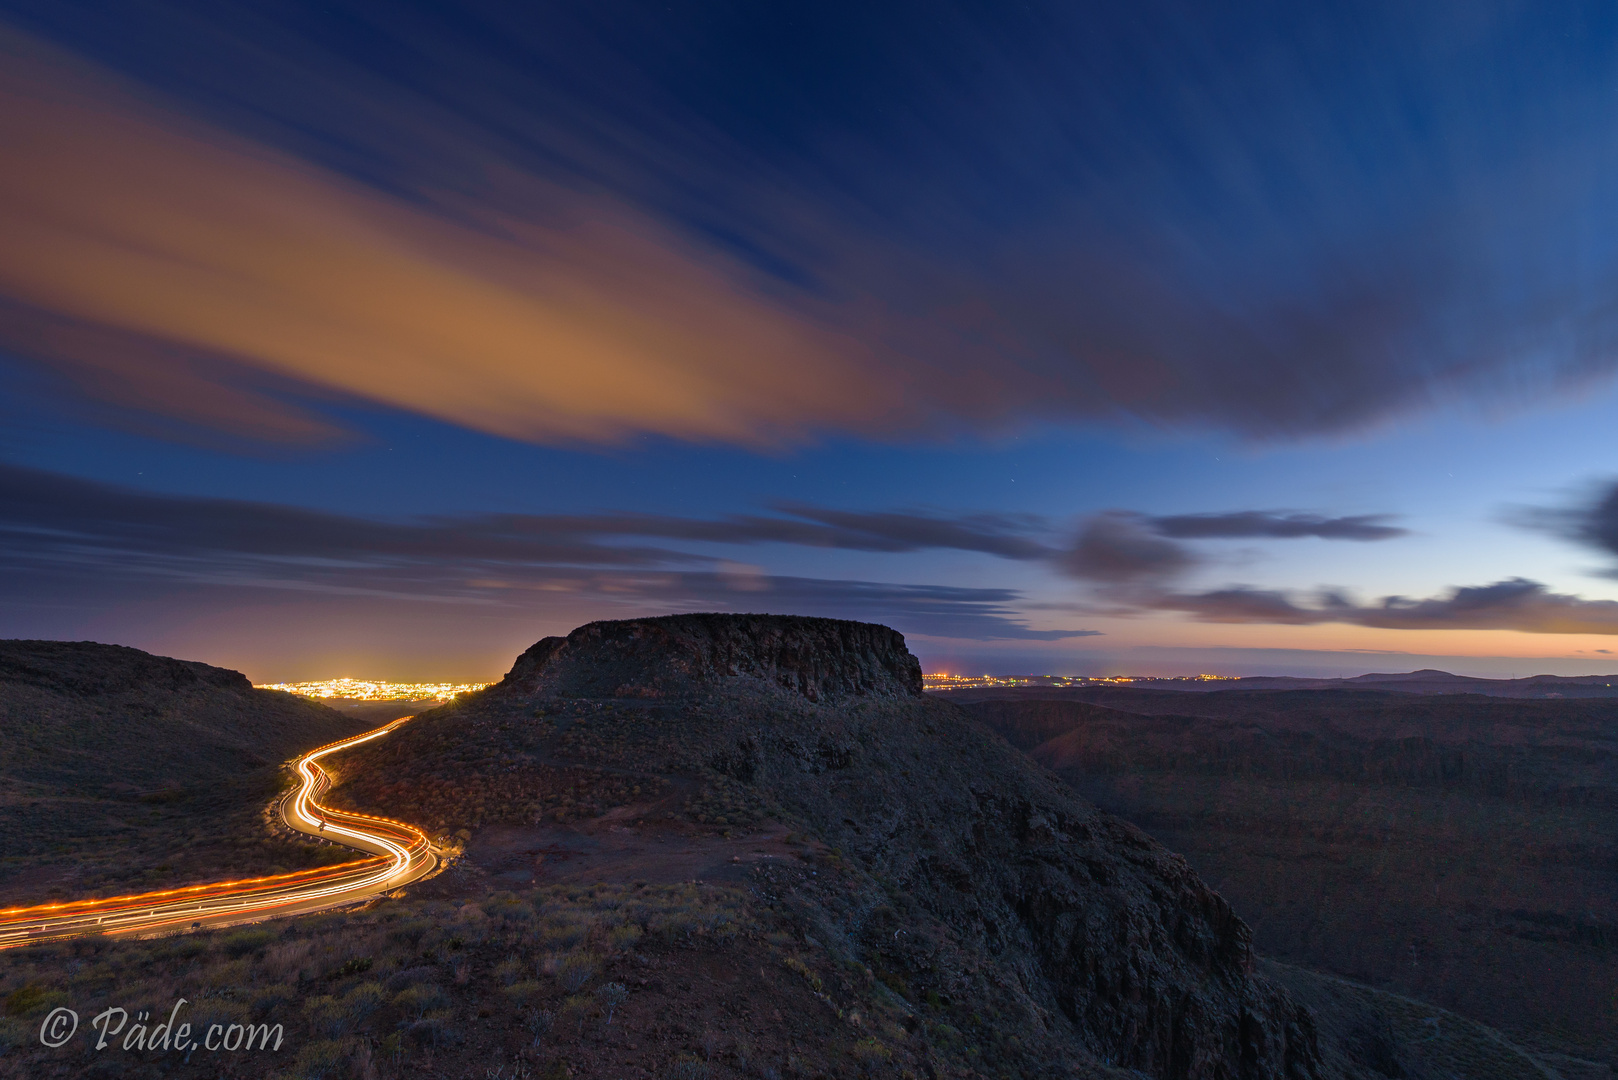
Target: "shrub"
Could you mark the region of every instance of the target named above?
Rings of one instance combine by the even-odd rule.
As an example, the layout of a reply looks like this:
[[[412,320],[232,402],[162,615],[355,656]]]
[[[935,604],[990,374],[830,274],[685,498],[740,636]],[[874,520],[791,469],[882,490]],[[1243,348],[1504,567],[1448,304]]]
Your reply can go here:
[[[329,995],[320,995],[308,999],[304,1002],[302,1010],[313,1034],[327,1038],[335,1038],[343,1034],[347,1026],[347,1018],[336,998]]]
[[[598,967],[597,959],[593,954],[581,951],[573,953],[564,958],[558,966],[556,974],[558,983],[566,993],[572,994],[582,990],[595,975]]]
[[[361,956],[348,959],[331,973],[331,978],[340,978],[352,975],[368,972],[374,964],[373,958],[369,956]]]
[[[9,1016],[22,1016],[34,1010],[42,1004],[48,993],[45,988],[35,983],[29,983],[17,989],[7,996],[4,1002],[4,1013]]]
[[[394,997],[393,1005],[417,1020],[422,1019],[426,1013],[447,1001],[444,991],[437,984],[423,983],[405,989]]]
[[[606,1023],[610,1025],[615,1008],[624,1002],[628,996],[627,988],[620,982],[610,982],[597,989],[596,993],[607,1009]]]
[[[231,957],[238,957],[257,952],[276,940],[276,933],[265,929],[254,929],[235,932],[225,936],[220,943],[223,951]]]
[[[503,988],[502,993],[515,1002],[522,1003],[537,997],[543,993],[542,984],[534,980],[523,980],[511,984]]]
[[[369,981],[356,986],[343,996],[341,1003],[343,1014],[351,1026],[359,1023],[381,1006],[386,995],[380,983]]]
[[[342,1068],[350,1050],[343,1042],[330,1039],[319,1039],[309,1043],[300,1050],[294,1064],[294,1074],[304,1080],[320,1080],[335,1073]]]
[[[397,992],[420,983],[429,982],[436,978],[438,974],[438,969],[432,966],[422,965],[402,969],[391,976],[388,981],[388,989]]]

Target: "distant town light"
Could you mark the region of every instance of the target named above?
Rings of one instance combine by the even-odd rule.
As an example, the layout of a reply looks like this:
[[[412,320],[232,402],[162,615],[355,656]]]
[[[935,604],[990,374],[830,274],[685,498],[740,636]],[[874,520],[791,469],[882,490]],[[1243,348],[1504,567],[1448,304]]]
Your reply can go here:
[[[1049,675],[1007,676],[977,675],[959,675],[944,673],[923,674],[924,689],[935,690],[975,689],[997,687],[1069,687],[1102,685],[1232,681],[1240,677],[1209,674],[1167,677],[1139,676],[1118,676],[1096,677]]]
[[[447,701],[460,695],[482,689],[491,684],[485,683],[451,684],[447,683],[406,683],[340,678],[321,681],[269,684],[258,684],[256,688],[282,691],[311,698],[371,701],[400,700],[434,700]]]

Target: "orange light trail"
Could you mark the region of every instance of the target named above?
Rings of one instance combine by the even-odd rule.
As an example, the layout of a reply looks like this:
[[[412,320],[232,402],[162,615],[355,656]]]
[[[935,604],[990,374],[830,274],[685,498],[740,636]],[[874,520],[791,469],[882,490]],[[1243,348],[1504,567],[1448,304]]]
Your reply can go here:
[[[411,718],[405,717],[366,733],[327,744],[297,759],[300,787],[282,802],[282,817],[292,828],[372,853],[368,857],[308,870],[114,897],[0,909],[0,949],[89,933],[119,934],[156,930],[189,922],[232,923],[296,905],[308,910],[363,899],[418,879],[438,865],[427,834],[406,822],[326,807],[317,800],[331,788],[331,777],[318,760],[384,736]]]

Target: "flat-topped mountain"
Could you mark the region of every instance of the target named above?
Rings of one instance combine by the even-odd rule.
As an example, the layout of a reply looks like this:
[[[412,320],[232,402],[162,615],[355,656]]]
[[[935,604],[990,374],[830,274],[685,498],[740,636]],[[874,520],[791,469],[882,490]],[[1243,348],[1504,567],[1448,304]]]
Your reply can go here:
[[[338,782],[330,800],[430,827],[449,856],[445,873],[356,908],[178,940],[102,939],[0,952],[0,1060],[5,1076],[73,1071],[67,1058],[31,1040],[53,1002],[166,1010],[175,987],[195,991],[198,1022],[267,1018],[286,1023],[288,1051],[237,1061],[241,1075],[633,1077],[1050,1078],[1201,1080],[1374,1080],[1452,1076],[1544,1080],[1542,1065],[1486,1029],[1441,1010],[1253,956],[1248,927],[1187,863],[1126,821],[1099,810],[954,703],[919,694],[919,666],[889,628],[830,620],[702,615],[593,624],[527,651],[500,684],[442,707],[328,762]],[[277,782],[273,761],[345,733],[343,719],[307,701],[251,690],[236,673],[100,646],[15,642],[5,654],[6,748],[17,751],[5,836],[49,847],[34,870],[121,863],[216,878],[276,854],[257,815]],[[175,1076],[212,1076],[218,1062],[174,1060]],[[74,897],[98,881],[66,879]]]
[[[955,704],[919,693],[919,667],[896,632],[883,627],[802,617],[690,615],[591,624],[528,649],[501,683],[431,712],[338,763],[337,801],[407,818],[464,839],[469,861],[456,871],[509,887],[694,881],[735,884],[791,928],[804,960],[844,973],[826,984],[829,1005],[882,1022],[885,1060],[893,1075],[1119,1075],[1118,1068],[1160,1078],[1383,1076],[1361,1059],[1402,1060],[1374,1035],[1383,1020],[1368,1006],[1329,1033],[1281,987],[1255,974],[1248,926],[1183,860],[1125,821],[1098,810]],[[807,1017],[828,1063],[859,1041],[859,1033]]]
[[[230,873],[296,866],[334,850],[269,841],[257,818],[280,782],[278,764],[300,752],[371,726],[294,695],[256,689],[238,672],[93,642],[0,640],[0,834],[7,839],[0,857],[0,905],[149,885],[153,888]]]
[[[522,654],[495,692],[595,697],[676,695],[738,686],[785,689],[813,701],[859,698],[906,698],[922,694],[922,675],[918,660],[905,648],[903,636],[885,626],[842,620],[786,616],[691,614],[632,620],[592,622],[563,637],[546,637]]]

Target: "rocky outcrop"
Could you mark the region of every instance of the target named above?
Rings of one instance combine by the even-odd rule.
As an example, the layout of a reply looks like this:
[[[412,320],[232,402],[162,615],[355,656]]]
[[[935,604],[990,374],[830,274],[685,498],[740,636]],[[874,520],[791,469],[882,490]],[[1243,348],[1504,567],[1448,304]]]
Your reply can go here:
[[[850,970],[874,972],[919,1011],[937,1007],[998,1055],[1002,1067],[1042,1074],[1120,1066],[1166,1080],[1295,1080],[1322,1075],[1313,1020],[1282,989],[1253,975],[1249,928],[1181,859],[1128,823],[1099,811],[958,706],[920,695],[920,665],[888,627],[833,620],[747,615],[686,615],[594,624],[530,648],[500,685],[401,735],[397,753],[412,739],[439,746],[448,733],[534,731],[521,754],[538,763],[572,761],[608,772],[658,775],[673,789],[720,791],[731,805],[760,805],[838,854],[831,871],[818,876],[761,870],[756,894],[774,899]],[[687,806],[692,825],[714,820]]]
[[[564,638],[545,638],[521,655],[499,688],[529,694],[538,692],[587,697],[680,695],[738,683],[797,694],[811,701],[918,697],[923,690],[919,661],[906,649],[903,636],[889,627],[852,621],[792,616],[691,614],[585,624]]]

